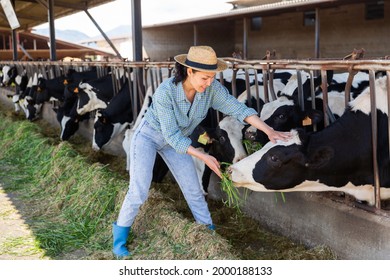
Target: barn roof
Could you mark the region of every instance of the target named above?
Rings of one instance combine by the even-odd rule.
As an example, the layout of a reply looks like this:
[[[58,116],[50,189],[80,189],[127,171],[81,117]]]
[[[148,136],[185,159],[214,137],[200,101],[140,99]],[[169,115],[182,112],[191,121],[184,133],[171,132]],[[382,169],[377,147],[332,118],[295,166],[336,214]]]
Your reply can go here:
[[[15,7],[14,9],[19,22],[21,27],[16,30],[26,30],[41,24],[48,22],[48,1],[44,0],[15,0]],[[56,19],[60,18],[101,5],[107,3],[115,1],[113,0],[54,0],[54,18]],[[8,21],[2,8],[0,8],[0,28],[10,28]]]
[[[170,22],[146,26],[143,28],[157,27],[170,26],[179,24],[196,23],[219,20],[232,20],[245,17],[246,16],[263,16],[276,15],[280,13],[314,10],[316,8],[328,8],[351,4],[362,3],[368,2],[364,0],[292,0],[278,1],[280,2],[270,1],[274,3],[267,3],[267,1],[262,1],[258,0],[256,1],[247,1],[247,7],[243,8],[233,9],[227,12],[218,14]],[[245,1],[231,1],[235,2],[244,4]]]
[[[50,59],[50,52],[49,45],[50,39],[46,36],[41,35],[25,31],[18,32],[18,40],[20,43],[18,50],[18,60],[24,60],[33,59],[35,60]],[[56,47],[57,59],[64,59],[65,57],[84,58],[87,56],[91,56],[100,55],[107,58],[114,58],[115,54],[112,52],[105,51],[87,46],[56,39]],[[13,50],[8,48],[4,49],[0,49],[0,56],[1,60],[13,60]],[[0,29],[0,36],[3,38],[7,38],[10,36],[11,30]]]

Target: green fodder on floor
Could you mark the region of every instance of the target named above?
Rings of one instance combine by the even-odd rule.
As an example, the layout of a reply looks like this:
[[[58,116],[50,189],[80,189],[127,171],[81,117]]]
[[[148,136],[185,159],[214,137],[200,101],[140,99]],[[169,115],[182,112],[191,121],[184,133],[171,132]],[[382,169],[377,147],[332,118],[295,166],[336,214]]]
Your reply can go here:
[[[25,205],[21,210],[40,246],[50,258],[65,259],[112,259],[111,225],[117,216],[128,186],[128,180],[120,177],[105,165],[98,163],[91,164],[88,159],[81,155],[67,142],[54,143],[41,135],[39,125],[26,121],[13,121],[0,114],[0,180],[7,183],[3,189],[17,194],[23,201]],[[142,208],[133,227],[133,232],[130,238],[130,248],[133,252],[132,259],[235,259],[228,242],[217,234],[193,222],[175,211],[173,203],[158,191],[153,190],[147,202]]]

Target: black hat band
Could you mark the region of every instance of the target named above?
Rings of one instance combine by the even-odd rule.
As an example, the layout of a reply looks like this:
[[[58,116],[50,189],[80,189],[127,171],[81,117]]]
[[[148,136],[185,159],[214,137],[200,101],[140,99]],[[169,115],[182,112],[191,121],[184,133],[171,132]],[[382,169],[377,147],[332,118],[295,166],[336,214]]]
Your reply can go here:
[[[185,64],[191,67],[203,69],[208,70],[213,70],[217,69],[218,65],[219,64],[205,64],[191,61],[191,60],[186,59]]]

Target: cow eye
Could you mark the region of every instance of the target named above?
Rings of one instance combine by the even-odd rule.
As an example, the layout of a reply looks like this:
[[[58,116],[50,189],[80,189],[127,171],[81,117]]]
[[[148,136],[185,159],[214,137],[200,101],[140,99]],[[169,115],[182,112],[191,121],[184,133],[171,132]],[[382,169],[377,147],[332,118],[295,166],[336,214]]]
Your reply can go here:
[[[270,166],[274,168],[280,168],[282,166],[282,162],[278,156],[276,155],[269,155],[271,156],[267,157],[267,161]]]
[[[272,154],[271,159],[273,162],[278,162],[279,160],[279,158],[277,156],[273,155]]]
[[[284,119],[285,117],[285,115],[283,114],[281,114],[277,117],[280,119]]]
[[[223,144],[225,141],[225,137],[224,136],[220,136],[219,138],[219,142]]]

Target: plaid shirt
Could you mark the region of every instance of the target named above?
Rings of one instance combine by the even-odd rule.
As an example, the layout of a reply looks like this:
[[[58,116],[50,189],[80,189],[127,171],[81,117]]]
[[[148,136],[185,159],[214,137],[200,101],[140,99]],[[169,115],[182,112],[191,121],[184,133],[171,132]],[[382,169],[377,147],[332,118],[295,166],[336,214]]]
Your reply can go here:
[[[144,117],[153,128],[162,133],[168,144],[174,148],[179,153],[186,153],[192,141],[189,137],[199,123],[205,118],[210,107],[223,113],[224,114],[233,116],[243,123],[246,117],[257,114],[254,109],[248,107],[229,94],[228,90],[215,79],[208,88],[202,93],[196,93],[195,97],[192,104],[187,99],[181,82],[175,85],[172,77],[161,83],[152,97],[152,102]]]

